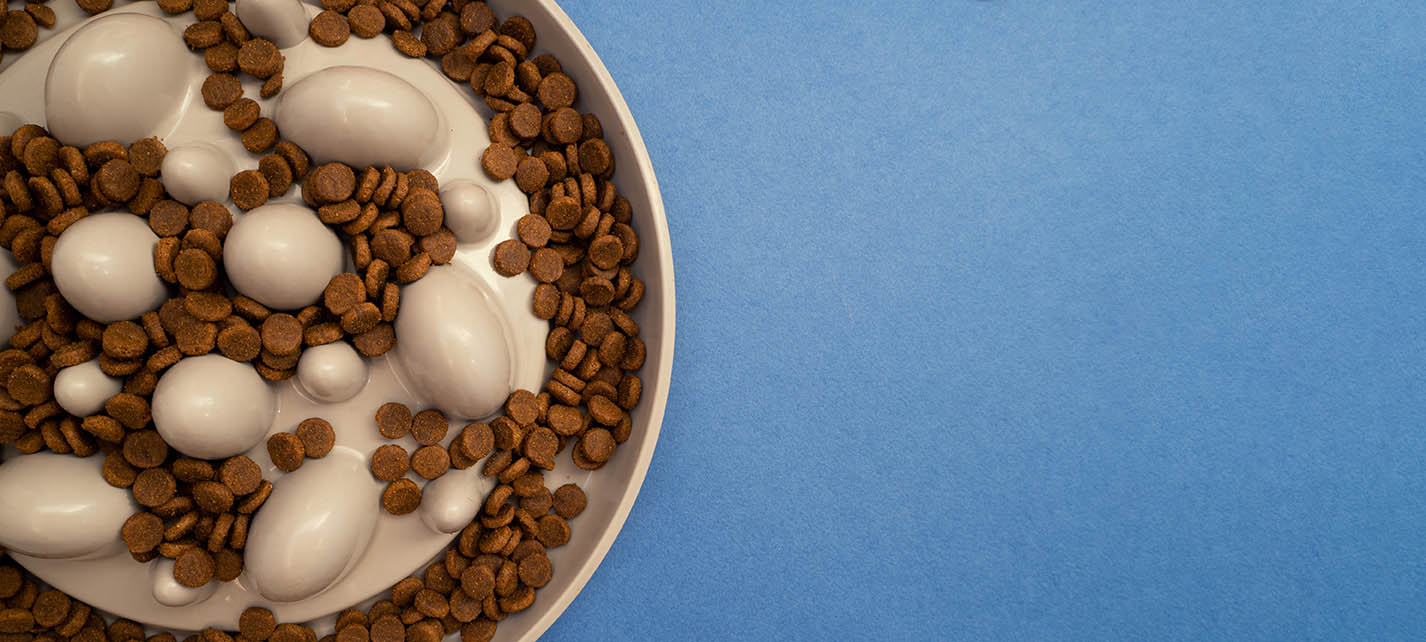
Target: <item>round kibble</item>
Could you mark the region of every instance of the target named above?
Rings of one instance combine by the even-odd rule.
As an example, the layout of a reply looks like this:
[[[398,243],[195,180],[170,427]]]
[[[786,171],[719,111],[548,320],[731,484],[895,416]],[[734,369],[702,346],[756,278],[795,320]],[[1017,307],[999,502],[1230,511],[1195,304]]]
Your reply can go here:
[[[388,402],[379,407],[374,417],[380,434],[388,439],[399,439],[407,435],[411,429],[413,420],[412,413],[406,405],[395,402]]]
[[[297,436],[290,433],[277,433],[268,438],[267,445],[267,450],[274,464],[280,469],[286,472],[291,472],[296,470],[300,467],[305,456],[305,450],[302,442]]]
[[[275,355],[283,356],[296,354],[301,346],[303,331],[302,323],[291,315],[284,313],[276,313],[268,316],[261,325],[262,347]]]
[[[342,163],[332,162],[320,166],[313,172],[312,183],[315,198],[321,203],[335,203],[343,201],[351,197],[355,189],[356,181],[355,175],[351,168]]]
[[[388,444],[378,447],[371,456],[369,463],[373,476],[382,481],[393,481],[399,479],[410,470],[410,458],[406,450],[399,445]]]
[[[375,5],[357,4],[346,14],[350,27],[351,33],[361,38],[372,38],[382,33],[385,27],[385,17]]]
[[[102,338],[103,351],[114,358],[131,359],[143,355],[148,345],[148,337],[146,332],[136,323],[129,321],[123,321],[109,324],[104,330]]]
[[[156,138],[150,137],[135,142],[128,150],[128,160],[140,174],[149,177],[154,177],[158,176],[162,163],[167,151],[165,146]]]
[[[495,575],[491,568],[482,564],[472,563],[461,573],[460,580],[461,590],[471,597],[478,599],[483,599],[493,594],[495,586]]]
[[[367,292],[361,278],[353,273],[341,273],[331,279],[323,294],[323,301],[325,306],[332,314],[340,316],[359,303],[365,300]]]
[[[189,218],[189,209],[182,204],[172,200],[163,200],[156,204],[149,212],[148,221],[151,228],[159,237],[171,237],[180,235],[187,229]]]
[[[252,38],[241,44],[238,55],[238,64],[242,71],[260,79],[268,78],[277,72],[283,64],[283,59],[279,50],[271,41],[261,38]]]
[[[543,247],[549,242],[552,230],[548,221],[542,216],[534,214],[529,214],[520,218],[517,223],[517,234],[522,242],[533,248]]]
[[[324,419],[315,417],[306,419],[300,422],[295,432],[302,443],[307,457],[314,458],[321,458],[330,453],[335,444],[335,433],[331,424]]]
[[[453,232],[442,226],[438,231],[430,235],[422,237],[419,243],[421,249],[429,255],[434,264],[447,264],[452,260],[457,249],[457,242]]]
[[[206,105],[212,110],[222,110],[229,106],[242,97],[242,87],[240,82],[234,75],[224,73],[209,75],[202,84],[201,93]]]
[[[206,585],[213,579],[215,568],[214,560],[208,552],[195,546],[186,550],[175,559],[173,570],[174,577],[180,584],[192,588],[198,588]]]
[[[439,198],[434,191],[423,188],[411,189],[401,205],[402,221],[410,233],[417,236],[424,236],[433,234],[441,228],[444,217],[442,206]]]
[[[500,274],[508,277],[520,274],[528,267],[531,255],[527,246],[518,240],[508,239],[497,245],[494,251],[493,263],[496,271]]]
[[[546,139],[551,142],[563,145],[573,143],[579,140],[583,132],[583,123],[578,112],[568,107],[563,107],[554,110],[544,127]],[[565,168],[565,162],[561,155],[559,162],[561,168]]]
[[[163,540],[164,525],[162,520],[152,513],[142,512],[131,516],[124,524],[121,530],[121,538],[131,553],[144,553],[154,550]]]
[[[169,471],[161,468],[153,468],[141,471],[135,479],[131,491],[136,501],[141,505],[149,507],[159,506],[172,499],[176,490],[176,480]]]
[[[547,556],[541,552],[527,556],[519,562],[518,571],[520,581],[529,586],[539,588],[548,584],[552,577],[553,568]]]
[[[155,430],[140,430],[128,434],[124,439],[122,450],[125,461],[138,468],[146,469],[155,468],[162,465],[166,459],[169,452],[168,445]]]
[[[555,110],[573,105],[577,95],[576,85],[570,77],[560,72],[555,72],[544,77],[541,81],[536,93],[538,98],[547,110]]]
[[[227,296],[213,292],[193,292],[184,297],[184,309],[192,316],[202,321],[217,322],[227,318],[232,314],[232,302]]]
[[[483,152],[481,162],[482,168],[491,179],[501,181],[511,178],[515,175],[520,160],[519,155],[514,149],[508,145],[493,143]]]
[[[224,41],[203,51],[205,63],[211,71],[218,73],[230,73],[238,69],[237,60],[238,47],[235,43]],[[161,5],[165,0],[160,0]]]
[[[13,50],[21,50],[28,49],[36,42],[38,34],[37,24],[31,15],[23,11],[16,10],[4,13],[3,18],[0,22],[0,42],[5,48]]]
[[[601,138],[591,138],[580,144],[578,153],[580,168],[585,171],[598,175],[603,174],[612,169],[613,157],[607,145]]]
[[[268,640],[272,635],[276,627],[276,621],[271,611],[265,608],[257,607],[250,607],[241,614],[238,623],[238,631],[245,639],[260,642]]]
[[[126,202],[138,193],[142,177],[136,169],[125,159],[114,159],[104,163],[95,177],[96,184],[98,188],[106,198],[116,202]]]
[[[231,509],[235,500],[234,493],[224,484],[213,481],[202,481],[193,485],[193,498],[199,508],[209,513],[222,513]]]
[[[226,460],[220,467],[218,471],[218,479],[235,495],[247,495],[256,491],[263,480],[261,468],[250,457],[239,455]]]
[[[412,421],[411,433],[415,440],[424,447],[437,444],[444,440],[449,430],[449,423],[446,417],[441,411],[434,409],[427,409],[416,414]]]
[[[448,470],[451,462],[447,450],[438,446],[432,445],[422,447],[412,454],[410,466],[412,470],[424,479],[431,480],[438,478]]]
[[[459,436],[459,443],[466,456],[475,460],[483,459],[494,450],[494,437],[492,429],[485,423],[476,422],[466,425]]]
[[[422,493],[416,483],[409,479],[402,478],[391,482],[383,492],[382,497],[382,504],[388,513],[399,516],[408,514],[415,511],[420,505]]]
[[[392,38],[393,44],[397,50],[406,55],[413,58],[420,58],[425,56],[427,52],[427,48],[426,44],[406,30],[398,30],[392,34]]]
[[[548,283],[541,283],[534,289],[532,309],[537,318],[546,319],[552,319],[556,315],[561,299],[561,295],[556,287]]]
[[[224,108],[223,113],[224,124],[231,130],[241,132],[253,126],[261,116],[261,107],[255,100],[245,97],[238,99]]]
[[[373,329],[381,320],[381,311],[373,302],[363,301],[354,306],[341,316],[340,323],[341,329],[349,334],[356,335]]]
[[[556,230],[571,230],[578,224],[583,215],[580,210],[578,201],[569,196],[560,196],[551,199],[545,210],[545,215],[551,227]]]
[[[555,283],[563,275],[565,268],[563,259],[557,251],[544,247],[536,250],[531,254],[528,268],[532,276],[538,281],[543,284]]]
[[[253,125],[246,129],[241,136],[241,142],[246,150],[253,153],[263,153],[274,146],[278,138],[278,131],[275,122],[265,116],[255,121]]]
[[[276,198],[285,195],[291,188],[294,178],[291,166],[280,154],[270,154],[260,159],[258,170],[269,183],[269,198]]]
[[[618,265],[624,254],[624,250],[621,240],[612,234],[607,234],[595,238],[591,243],[588,250],[588,256],[591,263],[602,269],[612,269]]]
[[[566,519],[572,519],[582,513],[588,501],[584,492],[578,485],[572,483],[561,486],[553,492],[553,510],[560,516]]]
[[[228,358],[237,361],[250,361],[258,357],[262,348],[262,343],[259,331],[249,325],[239,324],[222,329],[216,336],[216,346],[221,353]]]
[[[245,211],[253,209],[265,204],[270,195],[270,187],[263,174],[255,170],[245,170],[236,174],[230,181],[230,198],[236,206]]]
[[[310,24],[309,33],[313,40],[324,47],[336,47],[345,43],[351,35],[351,27],[346,17],[336,11],[326,10],[317,15]]]
[[[180,251],[174,260],[173,267],[179,282],[183,287],[194,290],[203,290],[213,285],[216,279],[216,265],[212,257],[206,252],[200,249],[190,248]]]
[[[523,192],[532,193],[544,187],[549,178],[549,171],[547,165],[540,160],[532,157],[524,157],[518,162],[515,178],[517,187]]]

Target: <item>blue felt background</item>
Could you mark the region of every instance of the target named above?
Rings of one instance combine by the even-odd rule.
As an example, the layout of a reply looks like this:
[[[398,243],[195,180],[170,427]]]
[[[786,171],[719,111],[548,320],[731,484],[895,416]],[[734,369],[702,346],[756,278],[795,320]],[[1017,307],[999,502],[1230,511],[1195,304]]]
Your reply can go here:
[[[612,553],[547,639],[1401,639],[1426,635],[1426,366],[1426,2],[952,0],[872,3],[566,0],[565,7],[606,61],[642,128],[666,198],[678,279],[678,346],[668,418],[644,491]]]

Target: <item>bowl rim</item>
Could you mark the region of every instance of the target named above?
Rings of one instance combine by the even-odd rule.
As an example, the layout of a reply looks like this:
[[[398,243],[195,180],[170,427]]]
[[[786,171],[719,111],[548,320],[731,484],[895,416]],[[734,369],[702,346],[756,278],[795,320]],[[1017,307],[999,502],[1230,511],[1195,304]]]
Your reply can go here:
[[[619,498],[609,523],[590,555],[581,562],[569,585],[554,598],[554,603],[518,640],[535,641],[546,632],[580,593],[601,564],[620,533],[642,488],[657,444],[668,401],[675,344],[676,306],[674,268],[667,220],[662,196],[648,151],[627,103],[609,71],[588,40],[555,0],[539,0],[521,10],[545,10],[561,34],[588,63],[595,76],[580,82],[594,82],[609,96],[618,125],[626,134],[634,156],[631,160],[641,169],[639,179],[649,196],[649,214],[656,224],[652,233],[657,237],[659,251],[656,257],[661,275],[662,307],[657,329],[663,346],[658,357],[652,398],[643,402],[651,404],[648,424],[642,427],[648,435],[638,451],[633,475]]]

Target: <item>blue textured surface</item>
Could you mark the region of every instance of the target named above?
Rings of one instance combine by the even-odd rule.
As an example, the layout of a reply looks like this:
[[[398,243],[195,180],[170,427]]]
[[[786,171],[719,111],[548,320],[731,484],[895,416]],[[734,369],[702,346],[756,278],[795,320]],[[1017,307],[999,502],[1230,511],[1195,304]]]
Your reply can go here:
[[[641,498],[604,564],[547,639],[1403,639],[1426,632],[1426,366],[1426,3],[921,1],[900,3],[566,0],[565,7],[607,63],[640,124],[666,196],[678,278],[679,329],[673,390],[661,442]]]

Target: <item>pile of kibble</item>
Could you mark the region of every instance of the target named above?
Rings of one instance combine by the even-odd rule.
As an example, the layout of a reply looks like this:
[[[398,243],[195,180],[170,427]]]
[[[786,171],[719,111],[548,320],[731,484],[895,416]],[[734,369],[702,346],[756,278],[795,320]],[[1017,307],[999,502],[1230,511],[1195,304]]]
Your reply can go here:
[[[183,357],[215,352],[252,364],[271,381],[290,378],[303,348],[348,339],[363,355],[377,356],[393,348],[400,287],[453,258],[457,244],[444,224],[437,181],[428,171],[329,164],[315,166],[242,91],[239,73],[263,80],[262,99],[281,92],[284,58],[272,42],[251,35],[224,0],[159,0],[159,7],[171,15],[191,11],[196,19],[183,36],[214,73],[203,83],[202,98],[260,161],[231,178],[230,197],[241,210],[253,209],[300,186],[302,199],[345,240],[357,271],[332,278],[319,304],[295,311],[274,311],[232,292],[222,269],[223,240],[233,221],[231,211],[215,201],[189,207],[167,198],[158,172],[166,149],[155,139],[71,148],[32,124],[0,139],[0,243],[21,266],[6,282],[24,322],[0,356],[0,437],[19,451],[102,455],[105,480],[130,490],[144,510],[127,520],[121,535],[135,559],[174,558],[176,579],[189,587],[238,577],[249,523],[273,489],[257,464],[244,455],[214,462],[181,457],[153,430],[148,401],[161,373]],[[365,39],[389,32],[395,49],[411,57],[430,57],[451,80],[467,85],[494,112],[480,165],[494,181],[511,179],[529,198],[529,212],[490,257],[497,272],[510,277],[528,271],[537,281],[531,313],[552,323],[545,350],[555,369],[541,392],[512,392],[501,416],[452,430],[438,410],[385,404],[372,420],[382,436],[393,441],[411,435],[420,446],[413,454],[393,442],[371,453],[371,474],[389,483],[381,499],[384,510],[400,516],[417,510],[422,492],[407,471],[428,480],[484,461],[481,473],[498,481],[478,516],[440,558],[365,611],[343,611],[330,638],[350,642],[433,642],[458,630],[465,642],[488,641],[504,616],[528,608],[554,572],[545,551],[569,541],[571,520],[585,509],[585,494],[571,483],[549,491],[543,477],[563,451],[583,470],[600,469],[634,430],[629,413],[640,403],[645,346],[630,312],[643,299],[644,285],[630,270],[639,253],[630,204],[610,182],[615,165],[597,116],[576,112],[577,86],[552,55],[529,56],[536,44],[532,23],[517,15],[502,22],[479,0],[326,0],[308,32],[321,46],[340,46],[352,33]],[[114,208],[145,216],[160,239],[154,266],[174,295],[158,309],[135,320],[103,325],[82,317],[60,297],[49,274],[49,258],[59,233],[90,212]],[[107,624],[89,607],[43,585],[7,558],[0,559],[0,642],[21,642],[48,636],[115,642],[144,639],[141,625],[122,619]],[[53,399],[52,380],[59,369],[97,358],[104,373],[124,379],[124,390],[93,417],[69,417]],[[289,472],[331,451],[336,434],[329,422],[315,416],[267,439],[268,454],[279,469]],[[318,642],[311,627],[277,623],[266,609],[252,608],[236,624],[239,637],[255,641]],[[16,51],[34,44],[36,25],[53,26],[53,12],[40,3],[0,15],[0,45]],[[233,642],[233,634],[214,627],[189,638],[206,642]],[[79,0],[91,15],[110,8],[105,0]]]

